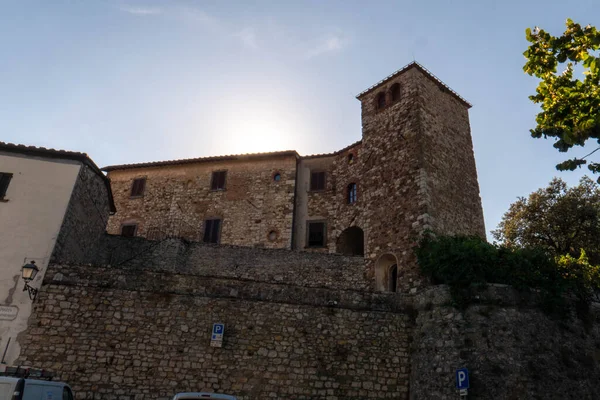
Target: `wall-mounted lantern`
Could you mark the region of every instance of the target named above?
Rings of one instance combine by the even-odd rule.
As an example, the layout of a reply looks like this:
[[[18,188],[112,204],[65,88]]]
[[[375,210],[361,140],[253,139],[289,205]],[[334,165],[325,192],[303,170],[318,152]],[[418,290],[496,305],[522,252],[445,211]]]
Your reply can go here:
[[[31,300],[35,299],[38,292],[38,289],[31,287],[29,284],[35,277],[39,271],[39,268],[35,265],[35,261],[31,261],[22,267],[22,277],[25,283],[23,291],[28,291],[29,296]]]

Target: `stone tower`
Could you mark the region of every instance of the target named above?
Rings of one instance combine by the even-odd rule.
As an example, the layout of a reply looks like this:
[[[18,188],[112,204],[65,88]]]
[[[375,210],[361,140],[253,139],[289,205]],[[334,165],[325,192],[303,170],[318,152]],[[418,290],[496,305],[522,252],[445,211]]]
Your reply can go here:
[[[469,104],[418,63],[412,63],[357,96],[362,106],[363,152],[362,179],[366,206],[363,219],[366,230],[365,244],[369,273],[374,276],[377,289],[403,291],[414,290],[423,284],[417,269],[415,257],[411,250],[423,230],[429,229],[441,234],[468,234],[486,236],[468,115]]]

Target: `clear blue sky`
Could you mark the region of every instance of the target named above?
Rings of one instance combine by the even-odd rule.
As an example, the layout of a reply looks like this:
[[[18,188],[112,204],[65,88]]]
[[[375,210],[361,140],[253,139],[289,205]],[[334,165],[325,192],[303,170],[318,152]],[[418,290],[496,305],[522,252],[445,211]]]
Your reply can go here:
[[[296,149],[301,155],[335,151],[361,138],[360,105],[354,95],[415,59],[473,104],[470,117],[487,230],[494,229],[511,202],[547,184],[554,175],[575,184],[584,171],[558,174],[553,166],[565,157],[551,147],[552,142],[531,139],[528,130],[533,127],[537,109],[527,98],[537,86],[536,80],[522,73],[525,27],[539,26],[555,34],[562,33],[567,16],[583,24],[600,25],[599,0],[549,1],[496,0],[360,1],[186,1],[0,0],[0,140],[87,152],[100,165],[261,151]]]

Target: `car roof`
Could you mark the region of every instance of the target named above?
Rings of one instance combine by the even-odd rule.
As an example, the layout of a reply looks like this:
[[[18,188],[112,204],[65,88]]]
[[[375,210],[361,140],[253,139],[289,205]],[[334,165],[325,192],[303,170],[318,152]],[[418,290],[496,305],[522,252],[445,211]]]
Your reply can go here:
[[[68,386],[65,382],[53,381],[36,379],[24,378],[26,384],[41,384],[45,386],[49,386],[60,387]],[[18,382],[22,378],[18,377],[6,376],[0,376],[0,383],[13,383]]]
[[[210,399],[236,400],[236,397],[229,395],[215,393],[201,392],[188,392],[184,393],[179,393],[175,395],[174,400],[179,399],[194,398],[203,399],[201,398]]]

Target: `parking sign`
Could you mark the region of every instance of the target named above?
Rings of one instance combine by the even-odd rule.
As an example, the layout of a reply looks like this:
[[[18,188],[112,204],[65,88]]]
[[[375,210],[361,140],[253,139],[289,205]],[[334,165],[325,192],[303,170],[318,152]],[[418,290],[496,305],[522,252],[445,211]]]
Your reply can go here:
[[[211,337],[211,346],[216,347],[222,347],[223,338],[224,330],[224,324],[222,323],[214,323],[213,326]]]
[[[460,390],[467,389],[469,388],[469,379],[468,372],[467,368],[462,368],[457,370],[456,371],[456,388]]]

